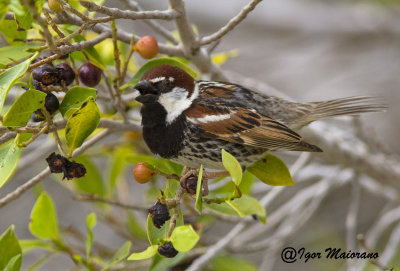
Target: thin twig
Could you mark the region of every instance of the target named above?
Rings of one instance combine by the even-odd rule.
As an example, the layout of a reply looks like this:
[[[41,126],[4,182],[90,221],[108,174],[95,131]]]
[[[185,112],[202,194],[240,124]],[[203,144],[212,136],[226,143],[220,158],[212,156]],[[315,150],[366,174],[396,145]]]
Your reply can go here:
[[[176,18],[180,16],[179,12],[175,10],[171,10],[160,11],[156,10],[152,11],[137,11],[123,10],[116,8],[111,8],[103,6],[100,6],[92,2],[84,1],[80,1],[80,4],[86,8],[90,11],[94,11],[105,14],[111,16],[116,19],[121,18],[134,20],[143,19],[154,19],[171,20]]]
[[[112,200],[95,195],[94,194],[86,195],[80,194],[82,195],[77,195],[73,196],[73,199],[79,201],[84,201],[99,202],[103,202],[112,205],[122,208],[136,210],[143,211],[147,211],[148,209],[147,207],[129,204],[122,203],[114,200]]]
[[[216,32],[208,36],[201,38],[197,43],[197,47],[211,43],[220,39],[235,27],[244,19],[245,19],[248,14],[249,13],[255,8],[257,4],[261,2],[263,0],[253,0],[247,5],[233,18],[224,26]]]
[[[170,221],[170,224],[167,235],[168,239],[170,237],[176,225],[176,222],[179,214],[180,208],[180,202],[185,192],[185,190],[181,187],[179,187],[175,195],[175,203],[173,215]]]
[[[18,198],[25,192],[32,187],[46,178],[51,173],[48,167],[42,171],[38,174],[13,191],[9,193],[4,197],[0,199],[0,208],[6,205],[12,201]],[[103,138],[111,133],[113,131],[107,130],[101,132],[95,136],[86,141],[82,146],[76,149],[73,153],[72,158],[80,154],[97,142]]]

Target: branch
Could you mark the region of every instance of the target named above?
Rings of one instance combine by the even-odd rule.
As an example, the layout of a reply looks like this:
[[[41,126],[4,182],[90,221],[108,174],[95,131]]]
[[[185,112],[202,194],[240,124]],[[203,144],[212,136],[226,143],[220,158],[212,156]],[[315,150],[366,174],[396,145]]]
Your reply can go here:
[[[80,26],[85,22],[80,18],[74,14],[66,13],[61,14],[57,14],[53,19],[57,24],[71,24]],[[178,46],[169,45],[158,43],[160,53],[169,55],[173,56],[182,57],[184,56],[181,50]],[[125,43],[130,44],[132,39],[132,34],[126,32],[118,28],[117,39]],[[111,28],[103,24],[99,23],[90,28],[95,32],[100,34],[106,32],[111,34]],[[135,35],[136,38],[139,39],[139,36]]]
[[[195,271],[202,270],[202,267],[208,263],[212,259],[216,256],[219,251],[220,251],[229,244],[231,240],[238,236],[239,233],[246,227],[247,223],[245,222],[241,222],[231,229],[231,231],[227,234],[215,244],[208,249],[207,252],[195,260],[193,262],[190,266],[186,271]]]
[[[248,14],[255,8],[257,4],[261,2],[263,0],[253,0],[247,5],[234,17],[224,26],[216,32],[208,36],[206,36],[202,38],[197,42],[197,46],[199,47],[203,45],[209,44],[220,39],[230,31],[234,29],[243,19],[245,19]]]
[[[148,209],[147,207],[134,205],[128,204],[123,203],[105,198],[92,194],[88,195],[79,195],[73,196],[73,199],[79,201],[85,201],[98,202],[102,202],[122,208],[143,211],[147,211]]]
[[[8,194],[4,197],[0,199],[0,208],[6,205],[12,201],[17,199],[25,192],[32,187],[46,178],[51,173],[49,167],[48,167],[42,171],[37,175],[26,182],[13,191]],[[85,142],[81,147],[76,149],[73,153],[72,157],[75,157],[80,154],[103,138],[107,136],[113,132],[110,130],[105,130]]]
[[[179,12],[175,10],[171,9],[163,11],[156,10],[150,11],[137,11],[123,10],[116,8],[111,8],[103,6],[98,5],[92,2],[84,1],[80,1],[80,4],[86,8],[90,11],[94,11],[111,16],[115,19],[119,19],[119,18],[135,20],[144,19],[154,19],[171,20],[176,18],[180,16]]]

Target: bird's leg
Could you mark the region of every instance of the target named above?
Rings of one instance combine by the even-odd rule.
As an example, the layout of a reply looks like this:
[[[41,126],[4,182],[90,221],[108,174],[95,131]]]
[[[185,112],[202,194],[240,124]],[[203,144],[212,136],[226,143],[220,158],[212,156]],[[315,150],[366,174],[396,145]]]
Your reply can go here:
[[[180,181],[181,187],[185,187],[185,180],[192,175],[197,176],[198,176],[199,170],[200,169],[191,169],[185,166],[183,170],[182,177],[181,176]]]

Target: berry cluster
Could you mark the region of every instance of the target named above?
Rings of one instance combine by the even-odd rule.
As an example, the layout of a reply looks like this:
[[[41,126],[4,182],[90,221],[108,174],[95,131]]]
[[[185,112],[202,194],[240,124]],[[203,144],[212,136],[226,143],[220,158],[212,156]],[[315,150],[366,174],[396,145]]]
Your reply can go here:
[[[52,173],[62,173],[64,174],[63,179],[66,178],[69,180],[73,178],[78,178],[82,177],[86,174],[86,170],[84,166],[84,165],[81,164],[73,161],[70,161],[65,157],[59,154],[55,154],[53,151],[46,159],[47,162]]]
[[[55,66],[51,63],[47,63],[32,69],[32,83],[35,89],[47,93],[44,107],[51,116],[58,110],[60,104],[58,98],[49,90],[49,86],[62,86],[66,87],[73,83],[76,76],[75,71],[66,63],[61,63]],[[100,82],[102,70],[90,63],[85,63],[79,68],[78,73],[80,79],[82,83],[90,87],[94,87]],[[32,121],[37,122],[43,121],[45,119],[41,109],[34,111],[32,117]],[[37,59],[31,63],[35,63],[41,59]]]

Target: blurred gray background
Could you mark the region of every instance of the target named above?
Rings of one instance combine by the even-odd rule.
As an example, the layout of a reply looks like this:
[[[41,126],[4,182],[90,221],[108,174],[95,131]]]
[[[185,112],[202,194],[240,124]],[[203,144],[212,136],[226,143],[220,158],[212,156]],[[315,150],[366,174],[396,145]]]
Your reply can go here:
[[[368,1],[266,0],[259,4],[240,25],[224,37],[215,51],[216,53],[235,49],[239,49],[239,55],[223,65],[224,70],[235,72],[246,78],[252,78],[268,84],[291,96],[296,100],[305,102],[359,95],[369,95],[383,97],[389,106],[388,112],[363,116],[363,126],[372,128],[378,140],[382,142],[391,153],[397,156],[400,151],[399,137],[400,133],[400,110],[397,106],[400,102],[400,6],[394,1]],[[313,222],[301,229],[298,236],[291,245],[299,247],[304,246],[310,250],[320,242],[333,245],[343,245],[344,220],[350,191],[346,188],[335,191],[340,195],[325,200]],[[249,1],[217,0],[187,0],[186,5],[189,18],[197,27],[201,35],[211,34],[222,26]],[[91,210],[89,204],[83,205],[71,200],[71,193],[54,180],[48,179],[42,184],[55,199],[60,224],[66,227],[73,225],[85,233],[85,217]],[[10,224],[16,224],[16,233],[20,239],[32,238],[28,230],[29,215],[34,202],[34,194],[30,191],[0,210],[0,232],[4,231]],[[375,212],[382,204],[379,198],[363,193],[360,214],[360,226],[367,226],[374,222]],[[0,197],[4,196],[46,166],[43,159],[35,165],[23,165],[29,168],[29,172],[17,173],[9,183],[0,190]],[[341,263],[336,262],[330,267],[314,261],[309,264],[284,264],[279,260],[275,270],[337,270]],[[116,236],[106,227],[101,224],[95,227],[94,235],[102,237],[98,241],[116,249],[125,241]],[[117,22],[126,30],[134,29],[137,35],[156,34],[141,22],[121,21]],[[64,256],[57,256],[41,270],[64,270],[71,265],[70,259]],[[168,1],[144,0],[139,2],[144,9],[165,9]],[[138,203],[142,202],[140,195],[142,187],[129,187],[136,196],[133,201]],[[24,260],[24,268],[41,254],[39,252],[28,255]],[[260,254],[242,254],[256,264],[260,263]],[[106,1],[107,6],[122,6],[121,1]],[[173,30],[173,23],[168,22],[165,26]],[[224,230],[223,225],[217,229]]]

